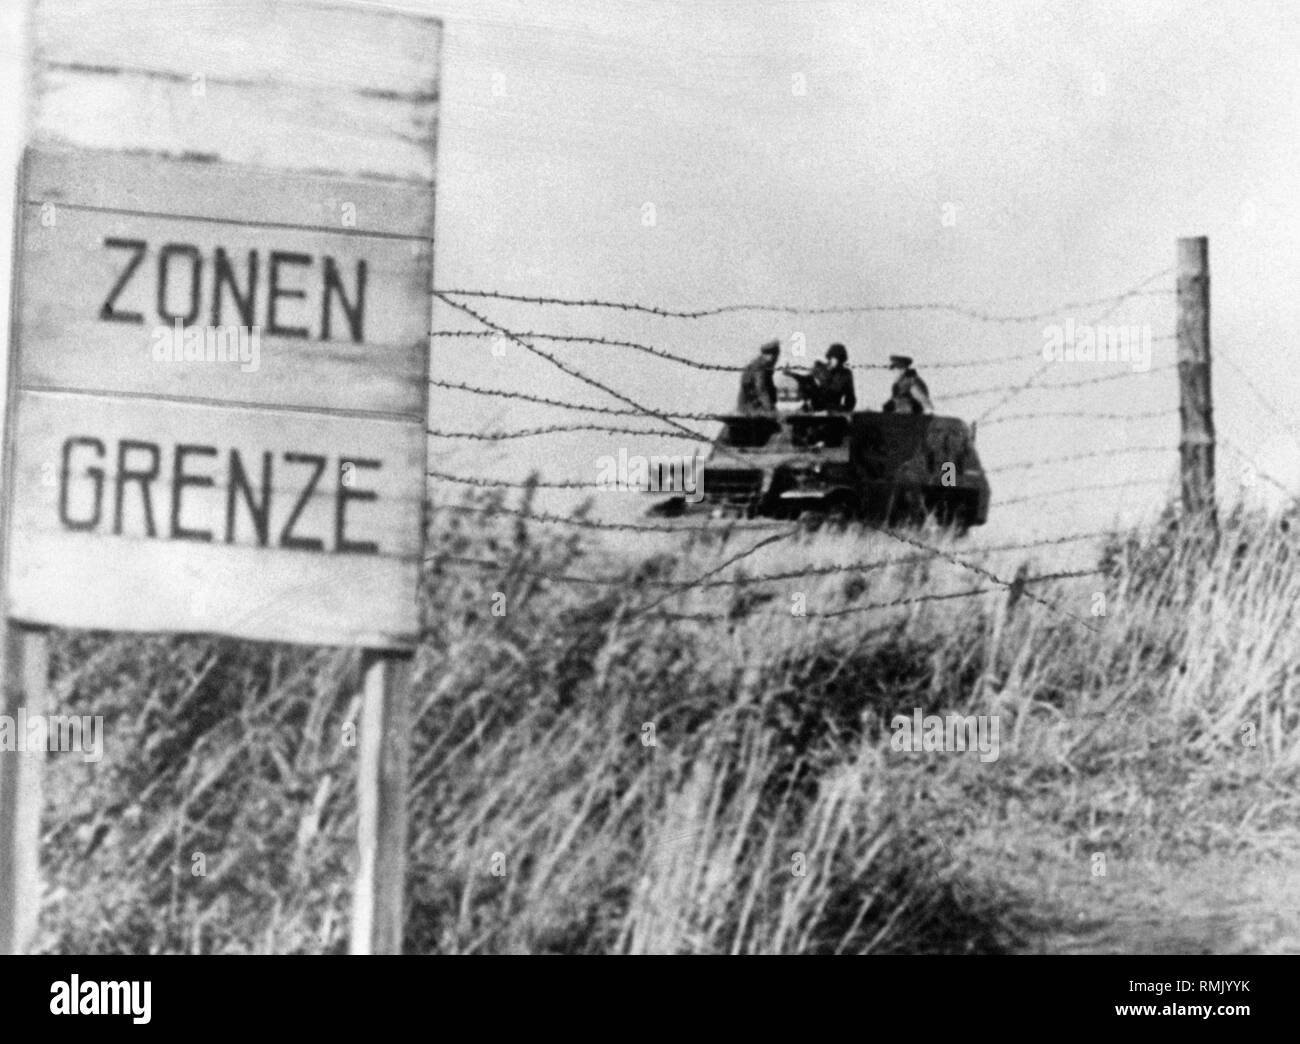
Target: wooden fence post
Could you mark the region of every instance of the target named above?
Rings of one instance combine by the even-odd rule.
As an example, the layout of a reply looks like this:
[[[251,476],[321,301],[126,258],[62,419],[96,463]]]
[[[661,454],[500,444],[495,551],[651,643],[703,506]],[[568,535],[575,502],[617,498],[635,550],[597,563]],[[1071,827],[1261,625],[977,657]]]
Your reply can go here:
[[[1179,238],[1177,246],[1177,330],[1181,433],[1180,447],[1182,504],[1187,515],[1207,520],[1212,528],[1216,525],[1214,460],[1215,438],[1212,411],[1210,362],[1208,242],[1205,237]]]
[[[363,655],[363,694],[358,736],[357,830],[358,864],[354,885],[350,947],[351,954],[398,954],[402,949],[407,828],[407,793],[410,755],[409,704],[412,661],[411,655],[367,650]]]
[[[24,750],[28,736],[27,723],[47,714],[48,658],[47,630],[6,621],[4,625],[4,659],[0,711],[16,731],[14,738],[19,749],[0,751],[0,955],[24,954],[31,949],[37,931],[41,890],[39,856],[44,750]]]

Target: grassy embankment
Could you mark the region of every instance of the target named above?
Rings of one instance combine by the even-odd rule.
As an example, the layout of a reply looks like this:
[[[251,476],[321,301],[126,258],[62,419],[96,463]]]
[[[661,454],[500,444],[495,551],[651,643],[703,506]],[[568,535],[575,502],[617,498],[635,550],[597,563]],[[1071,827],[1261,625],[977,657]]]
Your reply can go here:
[[[676,539],[657,554],[648,539],[598,542],[589,532],[456,515],[439,534],[428,578],[429,628],[416,668],[408,950],[416,951],[983,952],[1042,947],[1078,922],[1177,918],[1183,884],[1212,864],[1244,888],[1236,867],[1293,867],[1300,809],[1299,629],[1294,618],[1300,583],[1292,539],[1272,519],[1229,519],[1216,551],[1158,529],[1112,541],[1102,576],[1031,586],[1059,612],[1023,596],[1008,614],[1005,592],[833,616],[815,615],[905,596],[987,586],[984,577],[875,534],[814,535],[781,541],[728,568],[716,579],[786,570],[800,575],[761,587],[707,587],[671,598],[660,609],[728,614],[723,622],[666,619],[637,610],[715,567],[758,537]],[[335,951],[345,950],[356,750],[340,740],[357,707],[355,658],[346,653],[191,639],[78,636],[57,639],[55,674],[61,708],[106,716],[106,758],[93,767],[65,754],[51,759],[42,946],[62,951]],[[1000,758],[986,764],[974,753],[902,753],[890,749],[888,721],[913,710],[999,716]],[[1247,937],[1225,928],[1222,940],[1189,940],[1186,948],[1280,948],[1276,931]],[[902,562],[870,571],[804,574],[811,567],[888,556]],[[546,574],[621,576],[614,586],[554,582]],[[497,570],[446,561],[447,554],[497,560]],[[1054,571],[1049,548],[1034,569]],[[802,592],[809,616],[790,612]],[[200,852],[207,875],[191,873]]]

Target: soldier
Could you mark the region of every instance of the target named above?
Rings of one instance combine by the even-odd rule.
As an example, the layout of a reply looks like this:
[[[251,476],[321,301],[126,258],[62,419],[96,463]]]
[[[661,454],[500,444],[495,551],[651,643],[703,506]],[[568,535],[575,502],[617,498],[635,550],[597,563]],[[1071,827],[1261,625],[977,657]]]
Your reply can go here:
[[[782,367],[780,371],[796,384],[804,411],[815,411],[821,409],[822,389],[826,371],[826,364],[819,359],[813,365],[810,372],[801,368]]]
[[[820,376],[818,401],[820,409],[843,412],[852,412],[857,404],[852,374],[847,365],[847,350],[843,344],[835,343],[830,346],[826,354],[826,365]]]
[[[913,359],[904,356],[890,355],[890,369],[902,371],[892,387],[890,400],[884,404],[883,411],[888,412],[913,413],[933,413],[933,406],[929,397],[928,388],[912,366]]]
[[[744,414],[770,414],[776,412],[776,390],[773,375],[779,353],[779,342],[774,340],[763,345],[759,350],[760,354],[745,367],[741,375],[737,412]]]
[[[825,360],[817,360],[809,373],[787,367],[782,370],[798,384],[800,395],[804,401],[804,409],[808,411],[826,411],[851,412],[857,404],[851,371],[847,367],[847,352],[843,344],[834,344],[828,350]]]

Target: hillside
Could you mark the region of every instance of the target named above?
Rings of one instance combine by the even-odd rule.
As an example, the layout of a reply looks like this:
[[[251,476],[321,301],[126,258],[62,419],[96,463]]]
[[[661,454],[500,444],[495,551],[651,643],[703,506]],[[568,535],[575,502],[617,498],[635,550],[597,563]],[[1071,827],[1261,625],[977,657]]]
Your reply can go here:
[[[1300,660],[1294,536],[1284,518],[1242,514],[1224,520],[1218,542],[1164,520],[1069,552],[1069,576],[1008,587],[1001,581],[1063,573],[1064,545],[985,552],[936,534],[738,532],[665,534],[663,539],[531,523],[480,500],[445,516],[433,537],[426,583],[427,632],[417,660],[407,950],[414,952],[1001,952],[1025,950],[1293,950],[1300,948],[1293,881],[1300,858],[1300,699],[1293,665]],[[356,748],[344,741],[357,707],[356,656],[347,653],[211,640],[61,634],[55,644],[55,699],[62,710],[105,715],[106,755],[100,764],[50,757],[42,949],[61,952],[343,952],[346,942]],[[894,715],[996,717],[995,751],[900,750]]]

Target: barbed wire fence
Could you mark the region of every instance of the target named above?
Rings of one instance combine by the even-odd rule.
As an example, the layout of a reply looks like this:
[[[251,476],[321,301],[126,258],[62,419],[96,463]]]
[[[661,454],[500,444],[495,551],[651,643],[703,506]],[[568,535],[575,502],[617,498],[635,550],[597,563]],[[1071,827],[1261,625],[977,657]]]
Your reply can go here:
[[[430,469],[432,512],[486,518],[500,516],[541,526],[601,533],[668,534],[732,533],[729,523],[595,519],[587,509],[565,513],[540,510],[533,505],[532,490],[594,492],[607,487],[598,481],[533,473],[523,479],[460,473],[441,465],[439,444],[506,443],[570,434],[680,440],[713,445],[715,433],[698,425],[716,425],[729,414],[654,407],[555,353],[557,348],[572,347],[638,355],[702,374],[739,374],[745,365],[712,361],[641,339],[516,328],[486,313],[493,303],[548,309],[615,312],[668,320],[692,321],[744,313],[810,316],[860,316],[941,313],[974,323],[1007,326],[1040,324],[1086,310],[1093,314],[1078,327],[1101,328],[1127,303],[1138,299],[1172,300],[1174,287],[1157,285],[1174,271],[1166,268],[1118,293],[1031,312],[1001,312],[949,302],[811,307],[770,303],[726,304],[693,311],[625,301],[520,295],[485,289],[433,289],[433,297],[458,317],[474,324],[430,330],[434,342],[479,341],[516,345],[563,375],[620,403],[601,405],[437,377],[430,378],[431,387],[506,404],[520,403],[568,414],[554,423],[486,430],[434,424],[428,429],[434,445]],[[747,572],[742,564],[760,551],[805,531],[803,527],[783,520],[746,520],[742,532],[755,542],[689,580],[639,576],[629,588],[629,575],[596,575],[535,571],[539,580],[625,592],[657,591],[629,610],[645,618],[714,622],[734,619],[734,608],[694,613],[664,607],[673,599],[693,591],[770,591],[771,586],[833,575],[863,577],[893,567],[941,562],[982,581],[960,591],[924,591],[802,615],[836,617],[1005,591],[1010,599],[1028,598],[1081,627],[1095,631],[1094,621],[1032,592],[1033,585],[1099,575],[1099,568],[1001,576],[988,562],[992,555],[1098,542],[1112,531],[1104,528],[952,551],[925,540],[918,532],[880,524],[869,527],[905,553],[791,570]],[[1000,426],[1105,422],[1109,431],[1134,425],[1177,418],[1179,406],[1142,410],[1042,409],[1006,412],[1022,396],[1102,385],[1124,388],[1124,381],[1178,370],[1177,360],[1150,366],[1151,347],[1178,341],[1173,330],[1153,334],[1146,323],[1147,366],[1062,381],[1044,381],[1060,361],[1038,348],[978,358],[939,359],[920,363],[926,371],[960,376],[1039,362],[1024,378],[956,388],[935,397],[941,405],[990,402],[973,420],[978,431]],[[1155,458],[1178,450],[1171,441],[1106,446],[995,463],[985,474],[1020,484],[1027,472],[1083,463]],[[1171,487],[1172,476],[1081,483],[1006,496],[995,492],[991,511],[1026,509],[1064,496]],[[436,557],[441,564],[501,573],[522,568],[516,561],[444,553]],[[485,505],[458,502],[466,490],[527,491],[526,506],[511,507],[499,499]],[[1274,420],[1300,445],[1300,434],[1229,356],[1223,356]],[[1219,442],[1288,499],[1296,492],[1260,468],[1235,442],[1220,435]],[[858,362],[850,367],[854,372],[887,371],[888,363]],[[1086,446],[1097,441],[1086,427],[1077,441]],[[618,423],[598,423],[581,417],[621,418]],[[714,445],[714,456],[742,458]]]

